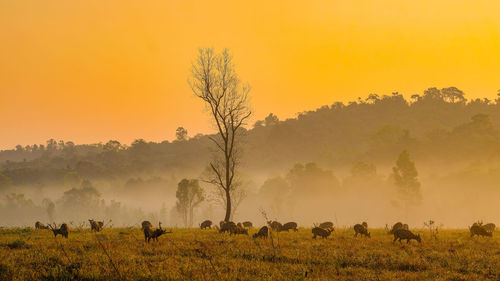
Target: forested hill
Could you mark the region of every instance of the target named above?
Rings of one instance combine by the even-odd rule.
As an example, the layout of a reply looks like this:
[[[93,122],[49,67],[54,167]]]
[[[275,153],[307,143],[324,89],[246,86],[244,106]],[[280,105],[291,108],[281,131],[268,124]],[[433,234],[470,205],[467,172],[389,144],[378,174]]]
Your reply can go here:
[[[408,149],[417,163],[421,162],[445,165],[449,163],[487,161],[495,164],[500,158],[500,135],[498,131],[500,124],[500,100],[476,99],[470,100],[458,89],[451,87],[442,89],[430,88],[421,95],[413,95],[409,101],[397,93],[380,96],[372,93],[366,98],[344,104],[339,102],[311,111],[300,113],[297,117],[281,121],[271,113],[265,120],[256,122],[247,133],[243,145],[243,174],[251,174],[266,171],[283,171],[298,162],[315,162],[322,166],[332,168],[351,167],[354,162],[363,161],[379,165],[391,165],[403,149]],[[0,185],[26,185],[50,182],[62,182],[69,172],[91,180],[126,180],[144,175],[175,175],[179,177],[200,175],[209,160],[211,143],[206,135],[199,135],[169,142],[154,143],[138,139],[130,145],[123,145],[116,141],[98,144],[76,145],[72,142],[49,140],[46,144],[22,146],[0,152]]]

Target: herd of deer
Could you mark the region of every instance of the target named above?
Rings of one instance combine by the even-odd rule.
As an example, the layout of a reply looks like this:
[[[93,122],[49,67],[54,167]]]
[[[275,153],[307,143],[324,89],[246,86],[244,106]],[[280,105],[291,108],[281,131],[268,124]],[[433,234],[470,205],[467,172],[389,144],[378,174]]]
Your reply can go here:
[[[393,242],[406,240],[409,244],[411,240],[415,240],[421,243],[421,239],[420,234],[415,234],[410,231],[408,225],[400,222],[396,222],[390,230],[386,224],[387,234],[392,234],[394,238]],[[298,226],[296,222],[289,222],[282,224],[277,221],[267,221],[267,225],[260,228],[257,233],[253,234],[252,238],[267,238],[269,234],[270,230],[277,232],[287,231],[292,230],[298,232]],[[235,223],[231,221],[227,222],[222,221],[215,228],[221,233],[228,233],[231,235],[243,234],[248,236],[248,230],[254,226],[250,221]],[[149,243],[151,239],[158,242],[158,237],[164,234],[172,233],[172,230],[168,231],[162,228],[161,222],[159,222],[159,228],[154,228],[150,221],[143,221],[141,225],[144,234],[145,242]],[[494,231],[496,227],[493,223],[484,224],[481,222],[475,222],[469,229],[471,237],[478,236],[492,237]],[[324,222],[320,224],[314,224],[312,230],[313,238],[319,237],[326,238],[335,230],[333,222]],[[34,224],[36,229],[51,229],[55,237],[59,234],[68,239],[69,228],[66,223],[61,224],[59,229],[55,223],[46,225],[38,221]],[[371,238],[371,234],[368,231],[368,224],[365,222],[353,226],[355,238],[359,235]],[[96,232],[100,232],[104,226],[104,221],[89,220],[91,231]],[[201,229],[211,229],[213,223],[209,220],[205,220],[199,225]]]

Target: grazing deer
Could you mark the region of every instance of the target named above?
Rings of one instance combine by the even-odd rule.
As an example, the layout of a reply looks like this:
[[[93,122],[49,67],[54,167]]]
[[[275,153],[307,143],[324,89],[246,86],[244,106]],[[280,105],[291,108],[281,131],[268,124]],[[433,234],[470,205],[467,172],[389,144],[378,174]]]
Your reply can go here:
[[[230,235],[232,235],[243,234],[248,235],[248,230],[246,229],[241,225],[235,225],[237,226],[232,226],[230,229]]]
[[[329,228],[325,229],[320,227],[314,227],[312,230],[313,235],[313,239],[316,239],[317,236],[319,236],[323,238],[327,238],[331,233],[333,230],[333,228]]]
[[[234,222],[230,221],[226,222],[221,222],[220,225],[219,233],[227,232],[231,233],[232,229],[235,228],[236,228],[236,224]]]
[[[296,232],[298,231],[297,227],[297,223],[293,222],[287,222],[289,223],[285,223],[280,230],[281,231],[286,231],[288,232],[290,230],[294,230]]]
[[[48,224],[48,225],[51,229],[55,237],[59,234],[64,237],[67,238],[68,238],[69,230],[69,228],[67,224],[65,223],[63,223],[58,229],[56,223],[55,222],[53,227],[51,224]]]
[[[258,233],[255,233],[253,236],[253,238],[267,238],[268,236],[268,234],[269,230],[267,226],[263,226],[263,227],[259,229]]]
[[[253,226],[252,222],[248,221],[244,221],[246,222],[243,222],[243,226],[247,228],[252,228]]]
[[[35,223],[35,229],[49,229],[49,227],[44,225],[44,224],[38,221]]]
[[[146,226],[143,230],[145,238],[145,242],[149,243],[152,238],[154,241],[158,241],[158,237],[164,234],[171,233],[172,233],[172,230],[168,231],[168,232],[164,229],[162,229],[161,224],[161,222],[159,222],[159,227],[158,229],[152,228],[154,227]]]
[[[369,238],[371,238],[371,234],[368,232],[366,227],[362,224],[357,224],[354,226],[355,234],[354,236],[357,237],[358,233],[359,234],[363,235]]]
[[[282,224],[277,221],[269,221],[267,222],[268,224],[271,228],[271,229],[275,231],[280,232],[283,226],[282,225]]]
[[[478,223],[474,223],[469,229],[471,234],[471,237],[474,237],[474,235],[481,236],[486,237],[484,236],[491,237],[492,237],[493,233],[488,231],[489,230],[485,229],[483,225]]]
[[[212,221],[208,220],[203,221],[200,225],[200,229],[207,229],[205,228],[211,229]]]
[[[393,244],[397,239],[401,244],[401,240],[407,240],[408,245],[412,239],[413,239],[421,243],[421,238],[419,234],[417,235],[413,234],[411,231],[404,229],[400,228],[400,229],[395,230],[393,234],[394,236]]]

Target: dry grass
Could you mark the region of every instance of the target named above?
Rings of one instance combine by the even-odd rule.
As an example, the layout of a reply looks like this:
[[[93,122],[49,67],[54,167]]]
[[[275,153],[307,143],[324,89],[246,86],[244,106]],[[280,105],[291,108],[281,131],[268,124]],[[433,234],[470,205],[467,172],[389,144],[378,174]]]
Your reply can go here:
[[[174,229],[174,233],[161,236],[158,243],[145,244],[140,229],[118,228],[104,230],[97,235],[87,230],[73,230],[67,240],[60,237],[54,238],[49,230],[17,229],[0,229],[0,280],[212,280],[500,280],[500,233],[496,232],[493,238],[470,238],[467,230],[442,230],[436,241],[424,230],[418,232],[423,233],[423,244],[414,241],[410,244],[392,244],[392,236],[386,234],[384,230],[371,230],[372,238],[354,238],[352,229],[338,230],[327,239],[312,239],[311,229],[302,229],[298,232],[283,233],[271,240],[254,240],[247,236],[232,236],[218,233],[214,230],[184,229]],[[257,232],[254,228],[250,234]]]

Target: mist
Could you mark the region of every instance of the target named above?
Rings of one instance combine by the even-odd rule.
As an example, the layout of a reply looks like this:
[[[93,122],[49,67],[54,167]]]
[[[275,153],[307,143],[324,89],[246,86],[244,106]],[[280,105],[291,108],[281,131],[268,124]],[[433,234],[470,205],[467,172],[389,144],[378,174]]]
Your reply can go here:
[[[384,227],[400,220],[415,228],[422,228],[425,221],[433,220],[443,228],[464,228],[479,220],[494,222],[500,220],[500,208],[497,203],[500,198],[500,102],[486,99],[467,100],[464,93],[453,87],[442,89],[431,88],[409,100],[397,93],[373,96],[346,104],[338,103],[300,114],[295,118],[283,120],[272,114],[245,130],[240,171],[238,182],[241,193],[234,199],[232,221],[251,221],[257,226],[264,225],[267,219],[283,222],[294,221],[304,228],[325,221],[331,221],[340,228],[366,221],[372,227]],[[188,130],[182,128],[175,141],[151,142],[139,139],[128,145],[113,141],[95,144],[77,145],[70,141],[49,140],[44,144],[21,146],[0,152],[0,226],[7,227],[33,226],[36,221],[47,223],[70,223],[73,227],[88,226],[88,219],[103,220],[110,226],[138,226],[143,219],[171,227],[197,227],[200,222],[210,218],[215,224],[224,218],[224,204],[218,196],[216,187],[206,182],[206,171],[213,149],[208,135],[189,136]],[[193,223],[187,226],[178,206],[177,185],[183,179],[198,179],[203,190],[203,201],[193,209]],[[401,164],[401,172],[394,172],[405,150],[408,155],[407,163],[413,163],[416,175],[409,170],[410,183],[396,179],[405,176],[406,163]]]

